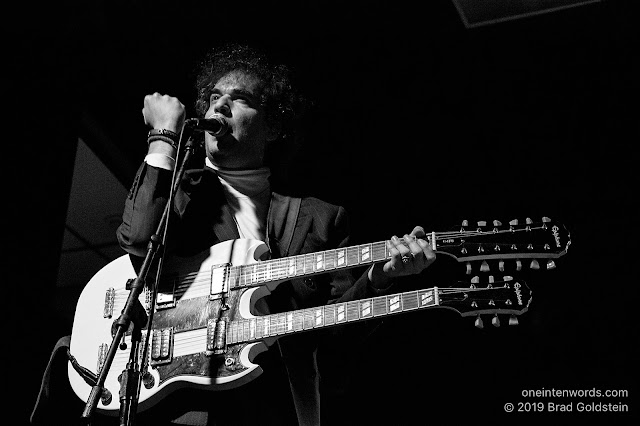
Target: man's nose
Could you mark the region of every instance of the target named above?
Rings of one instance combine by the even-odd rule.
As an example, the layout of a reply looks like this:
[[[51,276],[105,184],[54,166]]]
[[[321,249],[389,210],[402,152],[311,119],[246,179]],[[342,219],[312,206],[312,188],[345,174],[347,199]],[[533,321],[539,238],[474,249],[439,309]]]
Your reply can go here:
[[[228,95],[224,95],[219,98],[216,101],[214,105],[214,112],[227,116],[231,116],[231,106],[230,108],[231,97]]]

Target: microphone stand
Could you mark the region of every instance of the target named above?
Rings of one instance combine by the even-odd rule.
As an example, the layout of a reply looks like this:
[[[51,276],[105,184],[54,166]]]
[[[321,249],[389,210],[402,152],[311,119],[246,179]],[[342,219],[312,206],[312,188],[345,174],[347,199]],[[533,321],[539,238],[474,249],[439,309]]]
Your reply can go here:
[[[190,134],[185,145],[185,151],[178,172],[174,172],[169,198],[156,232],[150,239],[147,249],[147,253],[136,279],[132,282],[129,295],[120,317],[114,322],[115,334],[112,327],[113,339],[96,382],[91,391],[81,417],[89,424],[101,395],[103,394],[105,381],[118,347],[126,348],[126,344],[121,344],[122,339],[132,324],[130,358],[120,380],[120,426],[134,425],[140,388],[140,369],[137,364],[139,356],[141,337],[141,329],[145,324],[150,332],[157,290],[157,279],[154,288],[149,319],[144,308],[139,301],[139,297],[145,286],[146,278],[155,258],[158,253],[163,254],[166,238],[166,231],[173,198],[178,189],[187,164],[195,148],[195,143]],[[149,334],[148,332],[141,362],[145,362]],[[160,262],[156,273],[159,278],[161,269]],[[181,154],[178,149],[177,157]],[[163,235],[162,241],[159,235]]]

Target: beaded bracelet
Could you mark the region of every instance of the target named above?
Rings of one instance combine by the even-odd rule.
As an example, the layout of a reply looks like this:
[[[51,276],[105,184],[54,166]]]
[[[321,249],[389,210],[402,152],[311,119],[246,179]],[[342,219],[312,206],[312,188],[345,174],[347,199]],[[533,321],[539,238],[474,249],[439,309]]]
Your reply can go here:
[[[152,142],[160,140],[169,144],[175,149],[177,150],[178,148],[177,142],[171,138],[166,136],[159,135],[155,135],[153,136],[149,136],[147,140],[148,145]]]

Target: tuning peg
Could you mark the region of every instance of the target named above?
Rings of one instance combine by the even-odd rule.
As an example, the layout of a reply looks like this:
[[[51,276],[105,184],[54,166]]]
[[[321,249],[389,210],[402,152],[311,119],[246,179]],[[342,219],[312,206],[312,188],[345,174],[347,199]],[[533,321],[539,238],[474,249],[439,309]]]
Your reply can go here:
[[[522,269],[522,263],[518,258],[516,261],[516,270],[519,271]]]
[[[546,264],[547,271],[548,270],[555,269],[556,265],[554,261],[555,260],[550,259]]]
[[[480,271],[483,272],[487,272],[491,269],[490,268],[488,264],[485,259],[485,261],[483,261],[480,267]]]
[[[518,325],[518,320],[516,316],[515,315],[511,315],[509,319],[509,326]]]
[[[466,264],[466,273],[467,275],[471,274],[472,270],[471,264],[472,263],[468,262]]]
[[[475,327],[482,329],[484,325],[480,315],[478,315],[475,321]]]
[[[500,272],[503,272],[504,270],[504,261],[502,260],[500,260],[498,266],[499,264],[498,268]]]
[[[496,313],[492,319],[492,325],[496,327],[499,327],[500,325],[500,321],[497,314]]]
[[[530,268],[534,270],[539,270],[540,268],[538,261],[535,259],[533,259],[530,264]]]

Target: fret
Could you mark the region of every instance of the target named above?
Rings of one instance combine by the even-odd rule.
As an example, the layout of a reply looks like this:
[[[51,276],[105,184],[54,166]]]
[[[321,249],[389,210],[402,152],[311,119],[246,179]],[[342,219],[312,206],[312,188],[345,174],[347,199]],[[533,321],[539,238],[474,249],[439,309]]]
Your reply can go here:
[[[347,321],[351,321],[360,319],[359,310],[359,302],[357,301],[349,301],[351,302],[347,302]]]
[[[346,322],[347,318],[346,311],[346,303],[342,302],[344,303],[339,303],[335,305],[336,307],[336,323],[339,323]]]
[[[387,307],[386,303],[387,299],[386,296],[380,296],[372,299],[372,308],[373,316],[378,316],[387,314]]]
[[[367,263],[371,262],[371,244],[365,244],[359,246],[359,257],[360,263]]]
[[[271,317],[269,316],[265,316],[264,319],[262,326],[262,328],[263,336],[266,337],[270,336],[269,332],[270,326]]]
[[[232,332],[233,322],[231,322],[227,328],[226,333],[226,338],[227,344],[230,344],[237,343],[233,341],[233,336]],[[212,338],[211,343],[213,340]]]
[[[250,325],[249,328],[250,332],[249,333],[249,338],[250,340],[254,340],[256,337],[256,320],[252,318],[250,321]]]
[[[285,320],[286,322],[285,314],[281,313],[275,315],[275,325],[273,328],[275,329],[275,333],[276,335],[283,334],[285,330]]]
[[[386,309],[388,314],[400,312],[403,310],[402,302],[402,299],[400,294],[396,294],[394,295],[390,295],[385,297],[386,301]]]
[[[239,286],[243,287],[247,285],[246,271],[246,267],[244,265],[237,267],[238,271],[238,280]]]
[[[330,270],[335,268],[335,250],[327,250],[329,251],[325,251],[324,255],[325,263],[325,270]]]
[[[372,311],[372,304],[371,299],[366,299],[359,301],[359,314],[361,319],[364,318],[371,317],[373,312]]]
[[[256,339],[260,339],[264,337],[264,318],[266,317],[258,317],[256,320]]]
[[[294,314],[292,312],[288,312],[284,315],[286,316],[286,321],[285,332],[288,333],[293,332],[294,330],[294,323],[293,318]]]
[[[249,327],[249,321],[245,321],[247,320],[243,321],[243,328],[242,341],[248,341],[249,339],[250,332]]]
[[[258,262],[256,265],[256,282],[260,283],[264,282],[266,273],[266,269],[267,263],[265,262]]]
[[[231,341],[234,343],[238,342],[237,328],[238,326],[237,321],[232,321],[231,328],[231,336],[232,334]]]
[[[434,293],[433,290],[419,290],[418,292],[419,304],[420,307],[431,306],[435,305]]]
[[[314,308],[314,327],[320,327],[324,325],[324,312],[323,307],[317,307],[319,308]]]
[[[339,249],[335,250],[336,254],[336,267],[345,267],[346,265],[346,256],[347,250],[343,248],[344,249]]]
[[[305,255],[299,255],[297,256],[296,257],[296,275],[300,275],[304,274],[304,261]]]
[[[312,329],[314,326],[313,310],[311,309],[305,309],[304,312],[304,328],[305,330]]]
[[[228,267],[228,274],[227,281],[229,285],[228,286],[229,289],[232,289],[236,287],[236,284],[237,268],[233,266],[229,266],[231,267]]]
[[[387,249],[387,245],[386,240],[385,242],[381,242],[373,243],[372,246],[372,258],[374,262],[375,262],[387,259],[388,257]]]
[[[324,305],[325,317],[324,321],[326,325],[331,325],[335,324],[336,320],[335,322],[336,307],[334,304],[330,304],[325,306]]]
[[[295,311],[293,320],[294,324],[294,331],[302,331],[303,329],[304,323],[303,325],[304,319],[304,313],[299,311]]]
[[[288,259],[284,258],[281,259],[280,260],[279,258],[277,271],[278,271],[277,275],[277,279],[284,279],[288,277]]]
[[[314,261],[314,255],[315,254],[311,253],[310,254],[306,254],[304,260],[304,272],[305,274],[309,274],[313,273]]]
[[[315,256],[314,272],[324,271],[325,267],[324,266],[324,253],[317,253]]]
[[[410,292],[406,292],[402,294],[402,301],[403,309],[406,310],[410,310],[418,308],[418,292],[416,291],[412,291]]]
[[[358,253],[359,249],[358,247],[348,247],[347,250],[347,266],[359,265],[359,257]]]
[[[296,259],[295,257],[291,257],[289,258],[288,259],[288,266],[287,275],[288,277],[292,277],[296,275]]]

